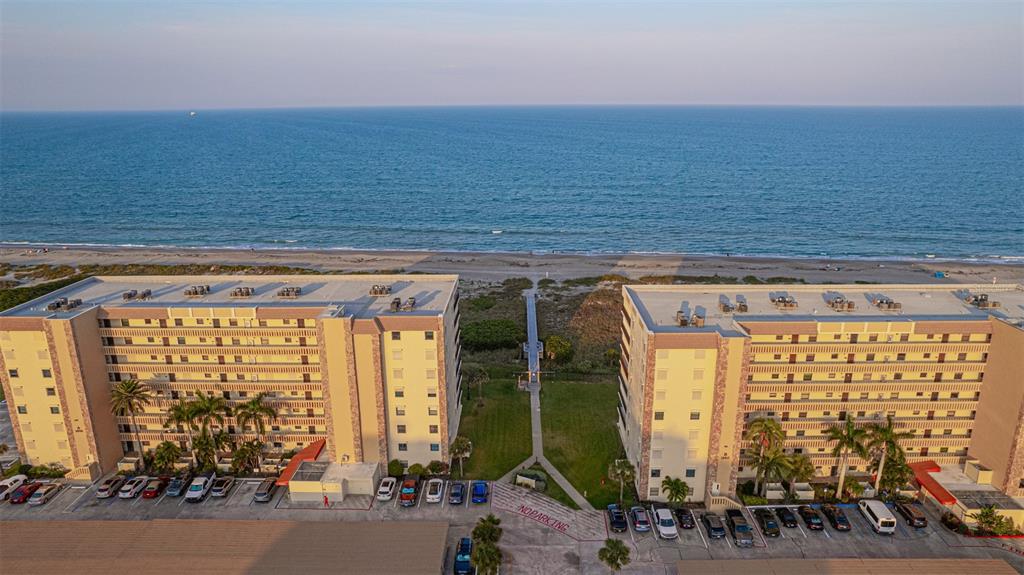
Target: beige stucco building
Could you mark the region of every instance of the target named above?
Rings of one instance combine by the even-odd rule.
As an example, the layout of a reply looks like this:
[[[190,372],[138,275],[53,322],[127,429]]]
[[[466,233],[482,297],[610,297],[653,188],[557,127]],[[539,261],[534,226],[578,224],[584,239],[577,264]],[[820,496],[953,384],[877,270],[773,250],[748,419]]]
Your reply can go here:
[[[144,451],[163,441],[187,442],[186,429],[164,426],[168,408],[201,392],[223,395],[232,407],[264,392],[279,414],[265,438],[267,450],[286,451],[326,438],[329,459],[339,462],[384,462],[396,458],[408,464],[448,459],[448,445],[457,432],[461,407],[457,276],[432,275],[346,276],[306,275],[300,276],[185,276],[92,277],[0,314],[0,373],[22,461],[34,464],[59,463],[72,470],[72,476],[90,476],[113,469],[124,453],[138,451],[130,418],[111,416],[109,389],[119,381],[135,377],[153,389],[151,404],[136,417]],[[255,439],[254,429],[240,428],[230,416],[223,427],[238,438]]]
[[[914,438],[903,443],[910,461],[934,460],[938,465],[961,465],[973,459],[992,470],[991,483],[1012,497],[1024,494],[1024,291],[1017,285],[644,286],[624,286],[619,428],[626,454],[637,469],[637,489],[642,497],[661,501],[660,479],[668,475],[688,481],[697,502],[709,495],[734,493],[738,479],[752,475],[744,433],[745,423],[758,417],[775,417],[786,432],[785,451],[807,454],[821,475],[834,475],[836,463],[824,434],[828,427],[851,416],[866,424],[893,415],[900,429],[912,431]],[[867,472],[869,461],[853,460],[851,471]]]

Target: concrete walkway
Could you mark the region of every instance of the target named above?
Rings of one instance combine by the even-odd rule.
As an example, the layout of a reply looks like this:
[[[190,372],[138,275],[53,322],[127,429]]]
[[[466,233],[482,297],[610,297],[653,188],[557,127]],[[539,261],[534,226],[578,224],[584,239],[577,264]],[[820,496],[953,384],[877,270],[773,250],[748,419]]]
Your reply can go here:
[[[543,451],[543,441],[541,415],[540,390],[540,371],[539,342],[537,325],[536,302],[537,292],[535,287],[524,291],[524,296],[527,314],[528,356],[529,382],[527,388],[530,394],[531,423],[532,433],[532,456],[508,474],[502,480],[510,480],[515,471],[532,465],[536,462],[540,462],[547,472],[550,478],[556,482],[582,510],[593,510],[593,507],[545,457]]]

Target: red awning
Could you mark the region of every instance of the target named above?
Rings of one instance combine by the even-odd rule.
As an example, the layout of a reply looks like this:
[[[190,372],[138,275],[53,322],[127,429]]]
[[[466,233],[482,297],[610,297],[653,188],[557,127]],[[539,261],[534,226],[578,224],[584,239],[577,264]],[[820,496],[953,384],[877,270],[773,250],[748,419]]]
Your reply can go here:
[[[314,442],[307,446],[293,457],[285,469],[278,478],[276,485],[281,486],[287,486],[290,480],[303,461],[315,461],[325,446],[325,440],[322,439]]]
[[[954,505],[958,500],[936,480],[931,475],[932,472],[938,472],[942,469],[932,460],[926,460],[924,461],[908,464],[913,472],[918,483],[925,489],[940,503],[944,505]]]

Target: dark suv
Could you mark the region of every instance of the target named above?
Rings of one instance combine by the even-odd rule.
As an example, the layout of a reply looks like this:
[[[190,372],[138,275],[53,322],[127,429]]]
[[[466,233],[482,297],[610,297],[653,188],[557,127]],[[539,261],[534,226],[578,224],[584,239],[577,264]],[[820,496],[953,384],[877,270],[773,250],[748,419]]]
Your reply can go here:
[[[801,517],[809,530],[824,530],[824,523],[816,510],[807,505],[802,505],[798,508],[797,512]]]
[[[798,527],[797,517],[789,507],[778,507],[774,509],[776,515],[781,523],[788,528],[794,528]]]
[[[928,524],[927,518],[923,512],[918,506],[911,503],[905,503],[901,502],[896,504],[896,511],[906,520],[908,525],[917,528],[925,528]]]
[[[773,514],[767,509],[763,508],[759,508],[754,510],[753,514],[759,525],[763,534],[767,537],[779,537],[781,533],[779,526]]]
[[[753,547],[753,532],[742,511],[735,509],[727,509],[725,512],[730,529],[737,547]]]
[[[709,512],[702,515],[702,521],[704,524],[709,537],[713,539],[725,538],[726,534],[726,531],[721,519],[718,515]]]
[[[851,525],[847,517],[842,509],[832,504],[826,504],[822,506],[821,510],[828,520],[833,528],[838,531],[851,531]]]
[[[691,529],[695,528],[696,524],[692,511],[686,508],[680,508],[675,510],[675,514],[679,527],[686,529]]]

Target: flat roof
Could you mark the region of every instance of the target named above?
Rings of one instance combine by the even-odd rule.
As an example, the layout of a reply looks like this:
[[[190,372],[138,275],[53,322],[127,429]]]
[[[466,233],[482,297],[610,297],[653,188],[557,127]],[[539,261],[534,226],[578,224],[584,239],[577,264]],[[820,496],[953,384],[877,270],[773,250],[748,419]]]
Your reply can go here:
[[[94,276],[5,311],[0,316],[39,317],[70,317],[96,306],[126,308],[275,307],[304,307],[343,308],[345,315],[366,318],[389,313],[391,301],[396,297],[404,301],[413,296],[416,304],[414,310],[399,312],[405,315],[437,315],[443,312],[457,286],[458,276],[454,275],[245,275],[171,276]],[[82,299],[81,305],[67,312],[46,310],[47,305],[62,297],[69,300]],[[144,300],[125,300],[121,295],[132,290],[140,291],[151,289],[151,296]],[[201,297],[187,297],[184,291],[194,286],[208,286],[211,292]],[[278,296],[278,290],[287,287],[301,287],[301,296],[287,299]],[[389,285],[392,293],[382,296],[370,296],[370,289],[376,285]],[[232,297],[232,290],[240,287],[254,288],[254,295],[242,298]]]
[[[11,532],[0,538],[0,562],[6,573],[74,573],[80,575],[106,575],[127,569],[136,573],[178,575],[185,573],[217,573],[221,575],[279,575],[283,573],[319,574],[336,573],[369,574],[436,575],[443,572],[448,522],[408,521],[369,522],[325,521],[308,522],[233,520],[147,520],[143,521],[21,521],[7,524]]]
[[[935,575],[1016,575],[1017,571],[1003,559],[961,559],[953,558],[931,559],[892,558],[878,559],[838,558],[834,559],[768,559],[746,560],[681,560],[676,563],[678,573],[697,573],[711,575],[750,575],[755,573],[762,575],[904,575],[908,573]]]
[[[757,321],[896,321],[986,319],[991,315],[1016,323],[1024,321],[1024,288],[1017,284],[894,285],[872,284],[868,285],[686,285],[626,285],[625,289],[651,331],[660,332],[694,330],[743,332],[736,322]],[[677,325],[676,311],[684,311],[688,317],[695,312],[705,318],[705,328],[684,328]],[[968,295],[988,294],[989,300],[1000,302],[999,308],[982,309],[965,301]],[[853,311],[836,311],[827,304],[838,295],[855,304]],[[769,298],[788,295],[796,300],[797,308],[780,310]],[[899,311],[882,311],[873,302],[880,298],[887,298],[902,305]],[[748,312],[722,312],[719,302],[734,305],[746,301]]]

